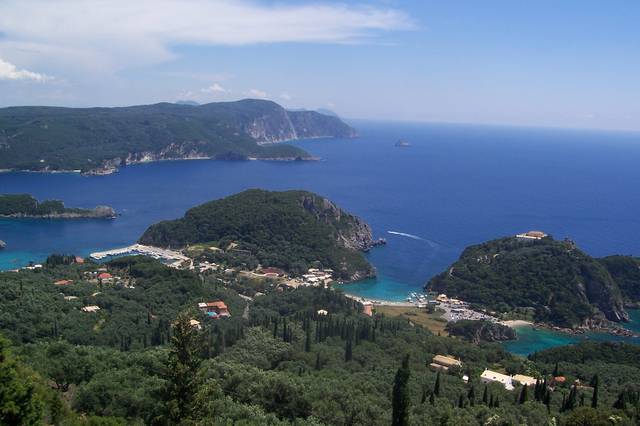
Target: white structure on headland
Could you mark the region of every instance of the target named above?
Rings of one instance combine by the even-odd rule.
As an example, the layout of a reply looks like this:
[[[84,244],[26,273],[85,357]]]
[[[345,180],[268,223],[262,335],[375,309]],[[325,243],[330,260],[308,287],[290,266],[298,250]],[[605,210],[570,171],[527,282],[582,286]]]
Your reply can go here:
[[[536,240],[540,240],[548,236],[547,235],[547,234],[541,231],[530,231],[525,233],[515,235],[517,236],[515,237],[521,239]]]
[[[511,377],[507,375],[496,372],[487,369],[486,368],[482,374],[481,374],[480,378],[483,383],[488,383],[495,382],[500,383],[504,386],[506,390],[513,390],[514,388]]]

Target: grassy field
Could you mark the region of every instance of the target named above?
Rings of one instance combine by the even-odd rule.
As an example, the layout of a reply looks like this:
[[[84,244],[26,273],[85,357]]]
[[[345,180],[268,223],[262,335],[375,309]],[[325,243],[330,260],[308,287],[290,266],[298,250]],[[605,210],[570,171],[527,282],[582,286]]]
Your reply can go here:
[[[432,313],[428,313],[426,309],[424,309],[413,307],[389,306],[376,306],[375,310],[377,313],[381,313],[387,316],[399,316],[407,319],[416,324],[428,329],[435,334],[439,333],[443,336],[449,336],[445,329],[447,322],[442,317],[443,311],[436,311]]]

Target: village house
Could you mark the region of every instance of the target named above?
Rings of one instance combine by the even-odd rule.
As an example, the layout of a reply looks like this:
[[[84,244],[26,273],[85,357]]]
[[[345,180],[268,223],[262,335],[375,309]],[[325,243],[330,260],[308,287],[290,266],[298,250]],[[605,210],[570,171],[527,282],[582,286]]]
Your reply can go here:
[[[533,377],[519,374],[517,374],[512,376],[512,381],[518,383],[522,385],[527,385],[528,387],[532,387],[536,385],[537,381],[537,379]]]
[[[372,310],[373,306],[371,302],[367,301],[363,302],[363,313],[371,317],[373,315],[373,311]]]
[[[66,301],[69,301],[76,300],[79,298],[76,296],[65,296],[62,298]]]
[[[518,234],[517,233],[516,238],[528,240],[540,240],[548,236],[547,235],[547,234],[541,231],[529,231],[529,232]]]
[[[54,285],[59,286],[65,286],[69,285],[73,283],[73,280],[63,279],[64,280],[59,280],[54,282]]]
[[[201,330],[202,328],[200,321],[193,319],[192,318],[189,322],[190,326],[198,330]]]
[[[101,272],[97,277],[100,283],[101,282],[103,284],[112,284],[114,280],[112,275],[110,273],[106,272]]]
[[[455,367],[462,367],[462,362],[452,357],[441,355],[437,355],[432,358],[432,363],[430,363],[429,368],[433,371],[440,371],[447,372],[450,368]]]
[[[493,383],[493,382],[502,384],[506,390],[513,390],[514,388],[511,377],[507,375],[486,369],[485,369],[483,373],[481,374],[480,378],[483,383]]]
[[[321,309],[317,311],[317,315],[324,316],[328,315],[328,311],[323,309]]]
[[[198,308],[209,317],[216,319],[229,317],[231,316],[228,309],[226,305],[223,301],[214,301],[212,302],[204,302],[198,303]]]
[[[88,312],[91,313],[96,312],[100,310],[100,307],[99,307],[95,305],[90,305],[82,308],[80,309],[84,312]]]

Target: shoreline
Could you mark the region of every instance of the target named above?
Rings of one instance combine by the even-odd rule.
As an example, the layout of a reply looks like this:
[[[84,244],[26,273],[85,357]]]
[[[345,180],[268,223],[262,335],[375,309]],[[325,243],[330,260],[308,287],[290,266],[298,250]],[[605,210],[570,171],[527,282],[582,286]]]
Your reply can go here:
[[[218,159],[214,157],[206,157],[167,158],[133,162],[126,164],[124,167],[140,165],[144,164],[168,161],[181,161],[202,160],[225,161],[259,161],[282,162],[315,161],[322,161],[321,157],[314,156],[304,157],[276,157],[270,158],[248,157],[242,159],[234,160]],[[119,167],[107,167],[100,169],[92,169],[84,172],[78,169],[46,170],[14,169],[0,169],[0,174],[5,173],[28,173],[51,174],[77,174],[81,176],[107,176],[119,172],[123,166]]]

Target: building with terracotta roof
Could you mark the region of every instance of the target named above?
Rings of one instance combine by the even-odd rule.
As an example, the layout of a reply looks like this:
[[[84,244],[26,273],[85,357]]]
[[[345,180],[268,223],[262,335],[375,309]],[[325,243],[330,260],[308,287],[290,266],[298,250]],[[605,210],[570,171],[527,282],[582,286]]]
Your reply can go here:
[[[539,240],[543,239],[543,238],[547,237],[547,234],[541,231],[530,231],[521,234],[517,234],[516,237],[520,239]]]
[[[432,363],[429,364],[429,368],[433,371],[441,371],[446,372],[452,367],[462,367],[462,362],[452,357],[441,355],[437,355],[432,358]]]
[[[198,303],[198,308],[209,317],[216,319],[229,317],[231,316],[227,306],[223,301],[215,301],[211,302],[204,302]]]
[[[63,279],[64,280],[59,280],[54,282],[54,285],[59,286],[65,286],[69,285],[73,283],[73,280]]]

